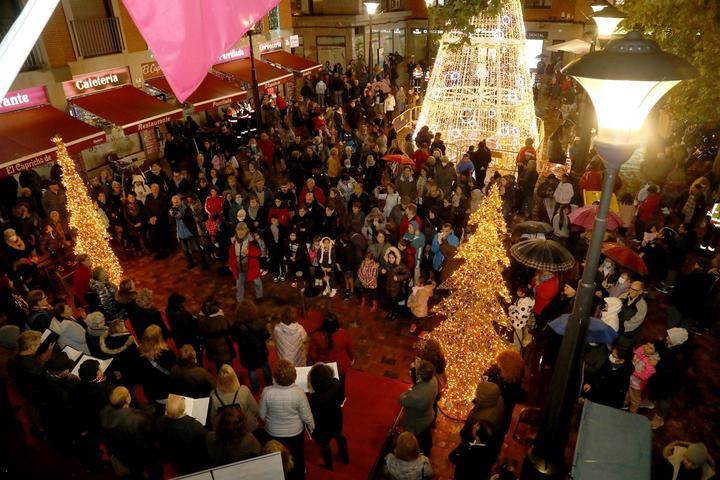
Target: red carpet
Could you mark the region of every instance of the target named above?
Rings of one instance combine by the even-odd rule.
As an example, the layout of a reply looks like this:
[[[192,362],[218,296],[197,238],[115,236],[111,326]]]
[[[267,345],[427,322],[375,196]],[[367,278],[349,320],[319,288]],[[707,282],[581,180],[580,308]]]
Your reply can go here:
[[[314,441],[306,439],[306,463],[308,480],[331,479],[345,480],[358,479],[367,479],[391,426],[399,412],[400,406],[397,400],[399,394],[407,389],[409,385],[393,379],[351,369],[347,374],[346,385],[347,400],[344,409],[344,433],[347,438],[349,447],[350,465],[340,463],[335,454],[333,473],[318,466],[323,462],[319,447]],[[336,446],[333,440],[333,452],[337,452]]]

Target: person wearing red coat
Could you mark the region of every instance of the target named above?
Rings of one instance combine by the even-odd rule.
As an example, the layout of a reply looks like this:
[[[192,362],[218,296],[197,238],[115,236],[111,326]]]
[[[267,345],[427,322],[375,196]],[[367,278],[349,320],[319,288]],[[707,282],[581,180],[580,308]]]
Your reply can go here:
[[[222,223],[223,203],[223,199],[219,194],[219,190],[215,185],[210,188],[210,194],[205,201],[204,209],[208,216],[207,220],[205,222],[206,229],[213,243]]]
[[[247,226],[244,222],[239,222],[236,228],[236,233],[231,240],[228,255],[228,266],[232,272],[236,283],[236,298],[239,304],[243,301],[244,297],[245,282],[253,282],[255,290],[256,299],[263,298],[263,288],[261,276],[260,261],[261,250],[258,244],[249,234],[249,230]]]
[[[326,198],[324,193],[322,189],[316,185],[316,181],[312,178],[308,178],[305,186],[301,190],[299,197],[298,197],[301,201],[305,199],[307,193],[312,193],[318,203],[324,206],[326,202]]]
[[[537,316],[541,315],[544,310],[551,302],[559,292],[559,279],[555,273],[543,271],[538,271],[531,284],[534,290],[535,303],[533,309],[533,313]]]
[[[308,366],[318,362],[329,363],[337,362],[342,397],[345,398],[345,380],[347,371],[349,370],[354,361],[354,351],[351,339],[348,333],[340,327],[339,321],[336,315],[330,312],[326,315],[320,328],[311,335],[308,356]]]
[[[401,253],[401,260],[403,264],[407,267],[410,272],[414,272],[416,259],[416,254],[415,249],[408,240],[403,238],[398,244],[398,248]]]
[[[651,221],[653,218],[660,205],[661,200],[661,196],[659,193],[659,188],[655,185],[651,185],[647,188],[648,196],[638,205],[636,223],[635,221],[636,235],[637,239],[642,240],[647,223]]]
[[[603,175],[599,164],[597,161],[593,161],[588,164],[588,167],[581,177],[579,181],[579,187],[581,192],[588,191],[602,191]]]
[[[73,292],[76,298],[76,306],[83,306],[87,304],[86,294],[89,290],[89,285],[91,274],[91,261],[88,255],[82,254],[77,256],[77,266],[73,274]]]
[[[270,223],[270,219],[276,216],[278,220],[279,225],[285,228],[289,228],[289,210],[287,206],[284,202],[279,196],[274,199],[273,205],[269,208],[268,213],[268,224]]]

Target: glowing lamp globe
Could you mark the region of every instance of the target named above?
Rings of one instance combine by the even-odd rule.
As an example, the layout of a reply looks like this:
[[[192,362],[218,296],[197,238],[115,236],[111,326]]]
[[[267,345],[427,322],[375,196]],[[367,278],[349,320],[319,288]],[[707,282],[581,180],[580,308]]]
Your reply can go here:
[[[598,135],[595,144],[612,145],[619,147],[630,147],[639,145],[641,129],[646,118],[653,107],[666,93],[681,81],[697,77],[697,71],[692,65],[682,58],[662,50],[655,41],[644,38],[640,32],[632,31],[620,39],[611,41],[604,50],[593,52],[567,65],[561,72],[576,79],[585,89],[593,103],[597,115]]]
[[[377,11],[381,3],[377,2],[364,2],[364,4],[367,10],[368,15],[374,15]]]
[[[616,30],[618,25],[626,16],[618,9],[610,5],[596,12],[591,15],[596,24],[599,38],[604,39],[610,39]]]
[[[611,4],[605,0],[594,0],[590,5],[591,8],[593,12],[598,12],[609,6],[611,6]]]

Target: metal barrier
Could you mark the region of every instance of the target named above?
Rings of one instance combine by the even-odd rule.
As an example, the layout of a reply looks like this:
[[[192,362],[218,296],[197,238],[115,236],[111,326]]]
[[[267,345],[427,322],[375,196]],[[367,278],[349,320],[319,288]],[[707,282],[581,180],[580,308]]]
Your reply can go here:
[[[124,47],[119,18],[115,17],[106,17],[104,18],[94,18],[73,20],[70,22],[77,50],[80,57],[91,57],[117,53],[121,53]]]

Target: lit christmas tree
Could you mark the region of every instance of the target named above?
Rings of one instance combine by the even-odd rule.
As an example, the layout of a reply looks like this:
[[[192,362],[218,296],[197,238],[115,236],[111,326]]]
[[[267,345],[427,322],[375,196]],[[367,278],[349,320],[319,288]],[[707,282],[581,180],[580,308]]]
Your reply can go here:
[[[460,159],[454,157],[467,151],[467,147],[486,139],[490,149],[503,152],[503,158],[496,162],[498,167],[514,170],[515,157],[527,138],[534,138],[536,148],[540,145],[532,92],[532,81],[525,55],[525,30],[520,0],[508,0],[498,16],[475,16],[472,21],[475,31],[466,43],[462,43],[462,35],[457,32],[448,32],[443,35],[431,74],[419,117],[416,132],[423,126],[428,126],[431,132],[442,132],[445,142],[458,146],[447,150],[455,161]]]
[[[507,325],[507,317],[500,300],[509,301],[510,295],[502,275],[503,270],[509,266],[509,259],[503,242],[507,234],[506,224],[502,215],[502,202],[497,188],[493,188],[478,210],[471,215],[468,225],[474,231],[458,250],[456,258],[463,260],[462,264],[442,286],[453,290],[438,306],[435,310],[446,318],[430,335],[441,343],[447,358],[446,373],[449,385],[443,396],[443,411],[455,418],[464,419],[471,408],[476,388],[482,374],[493,362],[499,352],[508,348],[507,344],[496,332],[493,326],[493,320]]]
[[[75,240],[74,251],[76,255],[83,253],[90,257],[93,267],[101,267],[105,269],[111,282],[118,286],[122,277],[122,269],[116,256],[109,244],[110,237],[88,193],[87,187],[78,173],[74,161],[69,155],[61,137],[57,136],[52,139],[57,148],[57,162],[62,168],[62,182],[66,190],[67,202],[67,207],[69,214],[69,226],[76,232],[77,236]]]

